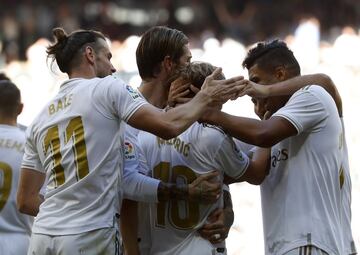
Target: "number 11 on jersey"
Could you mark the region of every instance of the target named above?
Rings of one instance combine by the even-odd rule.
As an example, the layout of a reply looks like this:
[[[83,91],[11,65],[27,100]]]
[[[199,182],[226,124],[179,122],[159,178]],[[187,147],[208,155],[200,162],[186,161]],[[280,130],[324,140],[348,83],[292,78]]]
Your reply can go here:
[[[73,144],[72,146],[73,150],[76,168],[76,174],[77,180],[84,178],[89,172],[85,139],[82,118],[79,116],[70,120],[70,121],[66,128],[65,133],[65,144],[72,140]],[[60,141],[59,130],[58,126],[53,126],[47,130],[43,144],[43,147],[45,155],[50,149],[51,156],[53,160],[53,167],[52,171],[54,176],[55,184],[55,188],[56,188],[65,183],[65,172],[63,167],[61,164],[62,156],[60,150],[61,146]]]

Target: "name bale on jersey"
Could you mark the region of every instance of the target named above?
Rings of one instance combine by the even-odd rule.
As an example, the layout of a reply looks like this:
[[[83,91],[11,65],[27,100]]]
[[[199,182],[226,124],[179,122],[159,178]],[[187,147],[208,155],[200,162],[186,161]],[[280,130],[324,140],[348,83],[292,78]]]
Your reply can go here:
[[[72,101],[72,94],[69,95],[64,97],[58,100],[57,101],[57,102],[50,104],[49,109],[49,115],[51,115],[58,112],[59,111],[64,109],[71,105]]]
[[[159,147],[164,145],[168,145],[173,146],[173,148],[181,154],[186,157],[189,155],[190,151],[190,143],[186,143],[179,138],[178,137],[172,138],[174,139],[165,140],[161,138],[157,137],[157,142]]]

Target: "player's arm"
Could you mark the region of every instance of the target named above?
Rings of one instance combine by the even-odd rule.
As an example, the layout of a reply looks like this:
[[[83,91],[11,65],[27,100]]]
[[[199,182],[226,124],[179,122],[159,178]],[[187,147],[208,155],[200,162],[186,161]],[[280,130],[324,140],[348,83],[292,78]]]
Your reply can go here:
[[[342,117],[342,102],[341,97],[335,85],[332,80],[328,75],[324,74],[313,74],[309,75],[298,76],[275,84],[263,86],[263,85],[257,84],[251,81],[244,81],[246,85],[241,95],[245,95],[246,94],[252,97],[259,98],[264,98],[274,96],[290,95],[294,93],[298,90],[305,86],[314,84],[318,85],[322,87],[331,95],[335,102],[339,113],[339,116]]]
[[[224,241],[227,237],[234,220],[234,215],[231,197],[229,190],[223,189],[224,208],[217,208],[211,213],[207,219],[206,224],[202,228],[198,230],[199,234],[204,238],[208,240],[212,243],[219,243]]]
[[[222,69],[218,68],[211,75],[206,78],[200,92],[189,102],[166,112],[160,111],[156,108],[150,105],[145,105],[141,107],[132,115],[127,123],[134,127],[154,134],[164,139],[170,139],[180,134],[184,131],[194,122],[200,118],[205,111],[207,106],[212,104],[226,101],[239,91],[238,85],[240,85],[244,77],[236,77],[226,80],[215,80],[215,78]]]
[[[205,203],[211,203],[217,200],[221,191],[221,186],[219,181],[214,181],[218,175],[218,171],[211,172],[205,175],[201,175],[190,184],[185,184],[167,183],[150,177],[146,175],[150,172],[143,149],[139,145],[136,138],[126,131],[124,147],[125,151],[130,144],[132,148],[132,154],[128,153],[125,157],[123,177],[123,184],[124,198],[125,198],[137,201],[150,202],[167,201],[171,199],[183,199],[195,201],[199,201]]]
[[[44,200],[42,196],[40,195],[40,191],[43,185],[45,178],[45,174],[32,169],[22,168],[18,187],[17,196],[17,204],[18,210],[22,213],[31,215],[35,217],[38,213],[40,205]]]
[[[120,216],[120,226],[122,237],[123,242],[125,250],[125,254],[129,254],[134,255],[140,254],[139,248],[137,238],[138,240],[138,232],[137,234],[138,226],[138,203],[132,200],[124,199],[122,202],[122,206]]]
[[[188,184],[169,183],[163,182],[148,176],[146,176],[135,171],[128,171],[124,170],[124,197],[128,199],[145,202],[151,202],[166,201],[174,199],[175,200],[189,200],[204,203],[212,203],[218,199],[221,191],[221,186],[218,181],[214,181],[218,176],[218,172],[214,171],[197,177],[192,183]]]
[[[158,187],[158,201],[167,201],[172,199],[179,200],[188,200],[195,201],[201,203],[214,203],[219,198],[221,190],[221,185],[219,181],[216,181],[219,174],[218,171],[212,171],[212,172],[198,176],[192,183],[188,184],[169,183],[161,182]]]
[[[234,137],[247,143],[255,145],[261,147],[270,147],[276,144],[282,140],[289,137],[297,134],[297,130],[289,121],[284,118],[274,116],[267,120],[262,121],[250,118],[234,116],[220,111],[212,111],[207,113],[207,115],[203,117],[203,121],[212,124],[220,126],[229,134]]]
[[[240,178],[236,179],[231,179],[233,178],[228,177],[223,181],[228,184],[247,181],[245,182],[247,182],[254,185],[260,185],[268,174],[269,173],[270,161],[270,157],[271,149],[269,148],[263,148],[257,147],[252,155],[251,160],[248,167],[246,171]]]

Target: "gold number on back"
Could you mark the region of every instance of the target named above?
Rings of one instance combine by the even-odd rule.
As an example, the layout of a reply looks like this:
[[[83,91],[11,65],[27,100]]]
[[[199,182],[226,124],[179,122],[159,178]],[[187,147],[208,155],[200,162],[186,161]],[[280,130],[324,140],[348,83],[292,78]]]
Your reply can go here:
[[[55,182],[55,187],[57,187],[65,183],[65,175],[64,170],[61,164],[61,160],[62,156],[60,152],[60,143],[58,127],[56,126],[52,126],[54,127],[49,128],[46,134],[44,141],[44,150],[45,154],[50,149],[51,156],[53,160],[53,164],[54,164],[52,171],[54,176]]]
[[[66,128],[65,133],[65,143],[68,143],[71,139],[73,143],[73,149],[76,168],[76,172],[77,180],[84,178],[89,172],[86,147],[83,124],[82,120],[80,116],[70,119],[70,121]],[[53,171],[55,182],[55,188],[56,188],[65,183],[65,172],[63,167],[61,164],[62,156],[60,150],[60,142],[58,126],[54,126],[49,128],[45,136],[43,145],[45,155],[50,148],[51,157],[52,157],[54,166],[52,171]]]
[[[157,204],[157,209],[156,226],[161,227],[165,227],[166,210],[169,212],[168,216],[170,224],[174,227],[178,229],[188,229],[192,228],[197,225],[200,217],[200,211],[199,204],[183,200],[180,201],[176,200],[171,200],[170,202],[166,202],[162,201]],[[193,170],[185,166],[175,166],[170,169],[170,163],[166,162],[161,162],[155,166],[153,173],[154,177],[164,182],[168,182],[170,179],[170,173],[172,183],[176,183],[179,178],[183,179],[183,183],[190,183],[194,181],[197,177]],[[185,205],[185,212],[183,211],[184,207],[179,204],[182,203]]]
[[[65,143],[67,143],[72,137],[73,139],[73,146],[75,155],[75,159],[77,171],[77,179],[79,180],[85,177],[89,172],[87,157],[87,153],[85,140],[84,135],[84,131],[81,117],[78,116],[70,121],[66,129],[66,139]]]
[[[186,202],[186,210],[181,217],[180,212],[181,209],[180,206],[179,201],[175,200],[170,200],[170,213],[171,217],[169,218],[172,224],[173,225],[180,229],[190,229],[196,226],[199,220],[199,207],[198,203],[191,202],[185,201],[180,202]],[[185,166],[174,166],[172,169],[172,182],[175,184],[178,178],[182,178],[184,181],[184,183],[190,183],[194,181],[197,177],[193,170]]]
[[[164,182],[168,182],[169,178],[170,163],[166,162],[161,162],[156,166],[155,167],[153,172],[154,174],[154,178],[158,179]],[[156,225],[161,227],[165,227],[165,215],[167,206],[167,202],[163,201],[160,201],[157,205],[157,210]]]
[[[11,191],[12,183],[12,170],[10,166],[4,162],[0,162],[0,171],[1,171],[3,176],[2,180],[3,180],[1,184],[0,182],[0,212],[1,212],[5,205],[9,197]]]

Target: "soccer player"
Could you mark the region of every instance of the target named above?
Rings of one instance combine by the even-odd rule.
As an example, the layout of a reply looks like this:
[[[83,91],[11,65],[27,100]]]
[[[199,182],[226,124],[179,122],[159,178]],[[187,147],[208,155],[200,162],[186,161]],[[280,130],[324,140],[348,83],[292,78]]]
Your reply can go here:
[[[356,249],[351,250],[351,244],[344,244],[351,240],[349,226],[341,226],[345,221],[349,221],[350,206],[345,194],[350,194],[350,180],[347,168],[346,145],[344,141],[344,130],[337,106],[329,94],[321,87],[314,84],[305,87],[289,95],[276,96],[267,98],[264,103],[265,110],[274,114],[267,120],[259,121],[252,119],[232,116],[224,113],[214,111],[205,118],[208,122],[220,125],[230,134],[246,142],[260,146],[272,146],[272,152],[270,173],[261,185],[261,190],[265,246],[265,254],[353,254]],[[288,48],[284,42],[277,40],[269,42],[261,42],[249,51],[243,63],[248,70],[250,80],[256,83],[267,85],[290,79],[300,75],[300,67],[292,52]]]
[[[17,127],[17,116],[21,113],[23,106],[21,102],[20,90],[9,80],[0,73],[1,78],[0,83],[0,237],[0,254],[5,255],[11,255],[26,254],[29,244],[33,219],[31,216],[19,213],[16,207],[16,192],[20,173],[21,161],[24,153],[25,137],[25,132]]]
[[[163,181],[171,181],[175,183],[190,183],[198,176],[209,172],[215,169],[219,169],[221,182],[224,173],[238,181],[247,181],[254,184],[261,183],[265,176],[269,157],[269,149],[259,149],[254,154],[253,158],[249,159],[244,153],[239,150],[232,139],[218,127],[199,123],[194,123],[191,127],[177,137],[167,141],[146,132],[140,132],[138,138],[152,176]],[[225,254],[225,248],[212,245],[208,240],[201,238],[197,231],[205,222],[211,211],[222,206],[222,199],[218,199],[215,204],[205,205],[190,201],[169,201],[151,205],[151,245],[149,254]],[[185,83],[190,83],[200,88],[205,77],[215,69],[209,63],[192,63],[179,73]],[[218,79],[224,79],[219,74]]]
[[[237,77],[224,81],[217,81],[212,78],[219,70],[207,78],[200,95],[183,107],[167,112],[162,112],[145,102],[138,93],[110,74],[116,70],[111,63],[111,52],[103,34],[89,30],[76,31],[68,35],[61,28],[53,29],[56,42],[48,48],[48,55],[55,60],[62,72],[67,73],[70,79],[63,83],[58,94],[46,105],[27,130],[27,136],[17,199],[19,210],[24,213],[37,216],[33,226],[28,254],[77,254],[86,253],[107,254],[118,252],[118,241],[117,218],[121,199],[119,191],[122,171],[121,139],[125,122],[137,128],[146,130],[166,139],[176,136],[183,131],[201,116],[208,104],[225,99],[234,93],[241,77]],[[47,193],[44,200],[39,197],[39,191],[46,178]]]
[[[246,94],[253,97],[252,100],[254,104],[254,111],[261,119],[264,114],[266,98],[270,96],[279,96],[292,94],[306,86],[313,84],[317,84],[323,87],[332,97],[337,107],[339,116],[341,120],[343,130],[345,133],[342,105],[342,100],[336,86],[328,76],[323,74],[315,74],[300,76],[272,85],[264,86],[248,81],[244,88],[243,94]],[[350,255],[357,254],[354,240],[353,239],[351,227],[351,181],[347,147],[344,133],[342,140],[344,144],[342,152],[344,153],[343,158],[343,168],[340,176],[342,184],[341,193],[342,208],[341,217],[341,224],[343,232],[343,240],[344,250],[342,254]]]
[[[190,63],[191,55],[188,38],[180,31],[171,28],[160,26],[150,28],[150,29],[144,33],[137,48],[136,55],[139,72],[142,79],[142,83],[139,89],[140,94],[150,103],[160,109],[166,108],[167,103],[169,88],[174,76],[179,68],[183,67]],[[140,185],[139,182],[133,182],[129,176],[136,172],[147,174],[148,170],[141,149],[137,144],[137,137],[139,130],[127,125],[125,133],[124,146],[125,156],[124,179],[125,182],[124,189],[125,196],[130,199],[139,201],[148,202],[139,204],[139,211],[135,201],[127,200],[123,201],[121,216],[125,220],[122,220],[121,229],[126,251],[132,254],[136,254],[138,239],[141,254],[147,254],[147,251],[151,244],[150,237],[147,231],[149,224],[147,215],[148,211],[148,203],[164,200],[162,186],[160,181],[143,177]],[[195,180],[202,189],[201,194],[204,196],[199,200],[204,202],[208,192],[206,190],[210,188],[213,184],[206,181],[215,175],[210,173],[208,176],[204,175]],[[135,216],[139,212],[138,223]],[[137,225],[139,226],[139,233],[136,233]]]

